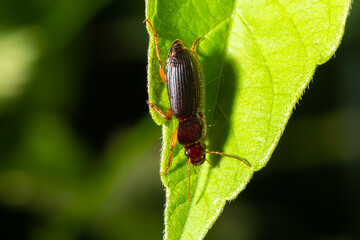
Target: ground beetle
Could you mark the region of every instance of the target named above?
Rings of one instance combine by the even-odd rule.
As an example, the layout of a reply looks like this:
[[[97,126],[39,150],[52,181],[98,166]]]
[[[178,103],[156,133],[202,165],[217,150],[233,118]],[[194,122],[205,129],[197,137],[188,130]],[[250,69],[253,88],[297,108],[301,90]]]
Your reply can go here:
[[[170,121],[173,115],[179,120],[179,124],[172,136],[171,141],[169,157],[167,167],[160,175],[164,174],[169,170],[171,163],[173,149],[177,141],[185,147],[185,154],[188,159],[188,190],[187,201],[189,201],[190,189],[190,163],[192,164],[196,174],[194,166],[198,166],[207,161],[211,164],[206,158],[205,154],[208,153],[222,155],[239,160],[250,167],[251,165],[246,161],[237,157],[231,156],[223,153],[205,150],[204,141],[206,137],[206,123],[204,111],[205,107],[205,88],[204,84],[205,80],[202,66],[198,59],[195,49],[196,45],[201,38],[198,38],[192,45],[190,51],[181,40],[175,40],[172,44],[170,51],[167,58],[166,67],[166,75],[161,62],[156,31],[149,20],[144,19],[149,25],[154,35],[155,47],[156,52],[159,63],[159,70],[162,81],[167,84],[167,90],[171,108],[165,114],[157,107],[152,103],[147,100],[147,104],[163,117]]]

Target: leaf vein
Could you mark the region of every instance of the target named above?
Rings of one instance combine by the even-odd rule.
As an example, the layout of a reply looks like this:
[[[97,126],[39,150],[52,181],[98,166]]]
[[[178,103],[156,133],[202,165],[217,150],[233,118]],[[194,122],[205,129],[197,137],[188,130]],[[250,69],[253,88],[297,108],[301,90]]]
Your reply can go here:
[[[267,128],[267,133],[265,138],[265,142],[263,146],[264,149],[266,147],[266,143],[269,136],[270,122],[272,121],[270,121],[273,110],[274,102],[274,86],[272,73],[267,60],[259,44],[255,35],[251,29],[249,25],[240,12],[237,10],[236,12],[244,24],[251,35],[255,44],[259,50],[266,67],[266,71],[267,70],[269,74],[269,78],[271,87],[270,89],[272,93],[271,95],[272,97],[271,98],[270,113],[269,120],[266,122],[268,123]]]

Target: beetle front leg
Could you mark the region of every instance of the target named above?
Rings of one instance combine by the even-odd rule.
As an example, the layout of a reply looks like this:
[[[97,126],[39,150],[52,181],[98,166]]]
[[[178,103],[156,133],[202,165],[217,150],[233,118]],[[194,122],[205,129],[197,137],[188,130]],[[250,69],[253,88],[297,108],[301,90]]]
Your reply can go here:
[[[163,175],[169,170],[171,163],[172,159],[172,155],[173,149],[177,141],[178,127],[174,132],[171,139],[170,150],[169,157],[167,165],[167,168],[160,174]]]

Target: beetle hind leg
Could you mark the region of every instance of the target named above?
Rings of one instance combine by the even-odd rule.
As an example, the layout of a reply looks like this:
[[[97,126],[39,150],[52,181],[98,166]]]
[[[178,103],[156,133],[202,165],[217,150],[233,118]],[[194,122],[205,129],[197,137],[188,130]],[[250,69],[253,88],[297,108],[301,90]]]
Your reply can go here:
[[[201,37],[198,37],[200,38],[196,39],[192,45],[191,50],[196,57],[197,57],[197,54],[195,48],[198,43],[201,39]]]
[[[155,29],[151,23],[148,19],[143,20],[146,21],[149,25],[152,30],[154,38],[156,54],[158,59],[159,64],[159,68],[160,76],[163,82],[166,83],[166,75],[164,70],[163,67],[161,60],[160,55],[158,44],[158,36],[155,30]]]

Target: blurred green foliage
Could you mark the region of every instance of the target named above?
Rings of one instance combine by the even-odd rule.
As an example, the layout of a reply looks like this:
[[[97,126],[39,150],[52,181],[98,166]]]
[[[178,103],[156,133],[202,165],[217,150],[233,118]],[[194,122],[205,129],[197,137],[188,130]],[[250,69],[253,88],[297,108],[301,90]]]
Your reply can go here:
[[[164,192],[159,178],[160,130],[150,118],[146,104],[146,52],[148,40],[144,24],[144,3],[140,1],[71,1],[67,0],[47,1],[43,0],[15,1],[5,0],[0,3],[0,196],[1,230],[3,239],[158,239],[162,238]],[[345,31],[343,42],[333,59],[317,70],[313,81],[290,120],[280,143],[267,167],[256,175],[241,196],[227,207],[207,236],[210,239],[360,239],[360,174],[360,100],[358,76],[360,35],[358,31],[360,8],[354,3]]]
[[[0,194],[2,222],[2,235],[10,239],[140,239],[148,235],[156,239],[161,238],[162,226],[161,184],[158,173],[160,131],[146,115],[145,93],[146,79],[146,31],[143,25],[143,6],[102,1],[6,1],[0,8],[0,164]],[[108,53],[116,55],[109,58],[97,54],[105,49],[106,37],[115,38],[111,46],[118,49],[107,49]],[[90,75],[101,75],[102,71],[112,73],[96,79]],[[127,71],[122,65],[130,65],[135,65]],[[138,65],[143,75],[135,74]],[[110,88],[116,89],[111,94],[108,98]],[[142,225],[142,231],[138,232],[138,225]],[[131,15],[126,11],[132,7]],[[130,89],[142,85],[141,89]],[[132,42],[132,47],[126,46]]]

